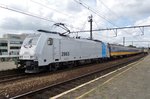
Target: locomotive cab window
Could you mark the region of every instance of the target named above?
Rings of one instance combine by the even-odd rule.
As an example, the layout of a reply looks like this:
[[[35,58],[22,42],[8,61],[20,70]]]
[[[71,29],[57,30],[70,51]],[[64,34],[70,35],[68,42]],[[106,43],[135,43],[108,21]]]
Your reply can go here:
[[[47,45],[52,45],[53,43],[53,39],[51,38],[49,38],[47,42],[49,44]]]

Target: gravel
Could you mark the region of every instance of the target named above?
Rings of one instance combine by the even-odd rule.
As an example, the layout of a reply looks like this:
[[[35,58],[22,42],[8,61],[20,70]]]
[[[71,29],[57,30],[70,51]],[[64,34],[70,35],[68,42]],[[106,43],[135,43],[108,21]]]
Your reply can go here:
[[[56,83],[57,82],[63,81],[68,79],[76,77],[80,75],[83,75],[87,73],[101,69],[108,67],[108,66],[112,66],[112,64],[115,64],[119,62],[120,63],[121,61],[124,62],[121,60],[117,60],[119,61],[115,61],[111,62],[111,65],[110,64],[109,62],[103,64],[99,64],[88,66],[90,65],[86,66],[82,67],[83,68],[78,68],[70,70],[64,72],[60,72],[47,75],[38,77],[33,77],[19,80],[7,83],[6,85],[6,83],[0,84],[0,98],[2,95],[2,97],[6,96],[4,97],[10,97],[23,93],[33,90],[44,87],[45,86]],[[127,59],[126,60],[127,62]]]

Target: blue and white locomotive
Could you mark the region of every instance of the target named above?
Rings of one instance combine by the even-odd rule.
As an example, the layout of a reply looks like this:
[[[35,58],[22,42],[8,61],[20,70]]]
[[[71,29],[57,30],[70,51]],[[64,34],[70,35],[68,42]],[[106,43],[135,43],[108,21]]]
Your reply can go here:
[[[56,32],[52,32],[41,30],[39,30],[38,33],[29,35],[24,41],[20,51],[19,64],[27,69],[26,70],[25,72],[30,73],[34,73],[39,72],[39,71],[44,69],[51,70],[55,70],[59,67],[65,65],[63,64],[70,66],[78,64],[91,62],[91,61],[100,59],[104,58],[108,58],[110,57],[109,48],[108,44],[103,42],[94,40],[82,39],[72,38],[65,35],[60,34]]]

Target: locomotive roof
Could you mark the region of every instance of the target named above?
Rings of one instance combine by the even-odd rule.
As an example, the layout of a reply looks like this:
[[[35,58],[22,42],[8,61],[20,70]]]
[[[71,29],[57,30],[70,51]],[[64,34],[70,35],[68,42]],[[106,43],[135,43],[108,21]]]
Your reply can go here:
[[[54,34],[60,34],[57,32],[52,31],[42,30],[41,29],[36,31],[41,32]]]
[[[99,40],[94,39],[96,40],[93,39],[93,40],[85,38],[76,38],[70,37],[67,35],[62,34],[58,32],[51,31],[43,30],[36,30],[41,33],[46,33],[48,36],[48,34],[54,37],[55,38],[59,38],[60,37],[64,38],[77,40],[81,41],[85,41],[89,42],[87,41],[92,42],[90,41],[97,42],[103,42]]]

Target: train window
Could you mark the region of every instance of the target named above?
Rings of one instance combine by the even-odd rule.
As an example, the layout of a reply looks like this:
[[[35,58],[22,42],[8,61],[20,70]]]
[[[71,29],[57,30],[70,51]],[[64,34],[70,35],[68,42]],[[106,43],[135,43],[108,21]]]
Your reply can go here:
[[[47,45],[52,45],[53,43],[53,39],[51,38],[49,38],[47,42],[49,44]]]

